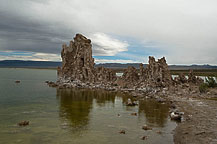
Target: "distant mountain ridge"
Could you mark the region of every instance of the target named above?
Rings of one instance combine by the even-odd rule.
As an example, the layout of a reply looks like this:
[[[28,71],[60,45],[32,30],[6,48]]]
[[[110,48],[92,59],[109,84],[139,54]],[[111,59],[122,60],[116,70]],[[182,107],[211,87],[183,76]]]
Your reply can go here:
[[[2,60],[4,61],[0,61],[0,67],[16,68],[55,68],[59,66],[61,66],[62,63],[60,62],[44,61],[31,61],[15,60]]]
[[[61,66],[62,62],[44,61],[32,61],[14,60],[2,60],[4,61],[0,61],[0,68],[36,68],[56,68],[59,66]],[[169,65],[170,70],[180,70],[197,69],[217,69],[217,66],[207,65],[173,65]],[[94,66],[98,67],[102,66],[108,68],[121,69],[126,68],[129,66],[134,66],[135,68],[139,68],[140,63],[128,63],[124,64],[118,63],[106,63],[102,64],[97,64]],[[148,64],[144,64],[144,67],[148,66],[146,65]]]

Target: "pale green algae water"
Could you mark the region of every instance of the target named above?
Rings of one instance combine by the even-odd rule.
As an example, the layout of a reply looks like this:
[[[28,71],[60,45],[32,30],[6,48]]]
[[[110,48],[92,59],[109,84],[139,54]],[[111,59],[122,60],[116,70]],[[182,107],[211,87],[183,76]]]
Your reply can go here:
[[[127,107],[125,104],[129,96],[118,93],[105,92],[101,90],[97,91],[83,90],[58,90],[54,88],[50,88],[45,84],[45,80],[56,81],[56,70],[28,69],[0,68],[0,144],[73,144],[121,144],[142,143],[165,144],[173,143],[172,131],[176,126],[175,122],[171,122],[169,119],[168,114],[169,109],[167,105],[158,103],[152,100],[139,101],[139,106],[133,107]],[[17,126],[17,123],[24,120],[30,121],[30,126],[22,127]],[[150,131],[145,131],[141,129],[144,124],[146,124],[154,129]],[[118,134],[121,129],[126,130],[126,134]],[[148,137],[146,141],[141,140],[142,135]],[[138,116],[131,116],[132,112],[138,112]],[[13,81],[20,79],[21,83],[17,84]],[[158,130],[163,133],[159,135]]]

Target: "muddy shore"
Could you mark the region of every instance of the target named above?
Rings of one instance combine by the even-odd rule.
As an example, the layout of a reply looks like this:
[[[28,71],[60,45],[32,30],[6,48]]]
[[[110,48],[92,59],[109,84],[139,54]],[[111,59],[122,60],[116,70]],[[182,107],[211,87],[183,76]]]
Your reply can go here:
[[[184,112],[184,114],[182,122],[178,124],[175,130],[174,131],[174,143],[177,144],[216,144],[217,142],[217,129],[216,131],[217,123],[217,89],[212,89],[211,92],[204,94],[199,94],[197,93],[198,96],[189,94],[190,95],[180,95],[176,97],[172,96],[168,96],[168,100],[171,100],[176,106],[178,110]]]
[[[181,99],[176,102],[178,106],[181,111],[185,112],[184,117],[184,121],[178,124],[178,125],[175,130],[174,139],[174,143],[177,144],[183,144],[187,143],[196,144],[216,144],[217,142],[217,129],[216,131],[217,123],[217,101],[211,100],[200,99],[184,100]]]

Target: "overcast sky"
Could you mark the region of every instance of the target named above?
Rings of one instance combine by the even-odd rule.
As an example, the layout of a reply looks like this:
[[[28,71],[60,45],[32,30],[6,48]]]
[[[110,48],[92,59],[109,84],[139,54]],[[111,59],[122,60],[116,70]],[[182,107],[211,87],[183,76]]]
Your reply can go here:
[[[169,64],[217,64],[217,0],[63,0],[0,0],[0,60],[7,59],[40,60],[60,61],[61,44],[65,42],[67,43],[73,38],[76,33],[80,33],[91,39],[93,44],[93,53],[97,63],[104,62],[120,62],[124,63],[131,62],[140,62],[147,63],[149,54],[158,58],[165,56]]]

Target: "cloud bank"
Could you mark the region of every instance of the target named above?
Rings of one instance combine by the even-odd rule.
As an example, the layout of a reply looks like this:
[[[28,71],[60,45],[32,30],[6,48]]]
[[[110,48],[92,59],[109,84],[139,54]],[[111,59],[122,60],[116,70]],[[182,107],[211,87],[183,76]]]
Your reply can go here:
[[[103,33],[96,33],[91,35],[90,36],[91,41],[92,39],[93,47],[93,52],[95,56],[115,56],[117,53],[129,50],[126,48],[130,45],[126,42],[123,42],[117,39],[115,39]]]
[[[30,52],[26,52],[10,51],[3,51],[5,52],[0,52],[0,60],[25,60],[42,61],[61,61],[61,58],[59,54],[55,54],[43,53]]]
[[[155,56],[165,56],[170,64],[185,64],[202,63],[217,64],[217,18],[217,1],[215,0],[164,0],[165,1],[151,0],[98,0],[89,1],[83,0],[28,0],[0,0],[0,51],[26,51],[38,53],[42,53],[59,54],[61,50],[61,44],[70,40],[75,33],[81,33],[91,38],[93,42],[94,56],[114,56],[117,60],[122,55],[131,55],[135,58],[127,58],[131,60],[137,61],[136,57],[141,57],[142,53]],[[131,39],[135,39],[139,44],[130,42]]]

